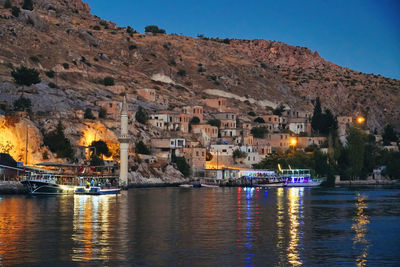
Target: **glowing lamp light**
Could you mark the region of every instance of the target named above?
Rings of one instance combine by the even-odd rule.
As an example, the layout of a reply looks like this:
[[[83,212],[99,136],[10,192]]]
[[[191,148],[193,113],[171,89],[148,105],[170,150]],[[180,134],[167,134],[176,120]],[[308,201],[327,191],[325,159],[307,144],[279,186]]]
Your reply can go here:
[[[297,142],[296,138],[291,138],[290,141],[290,145],[292,146],[296,146]]]
[[[365,118],[361,116],[358,116],[356,119],[357,124],[363,124],[365,122]]]

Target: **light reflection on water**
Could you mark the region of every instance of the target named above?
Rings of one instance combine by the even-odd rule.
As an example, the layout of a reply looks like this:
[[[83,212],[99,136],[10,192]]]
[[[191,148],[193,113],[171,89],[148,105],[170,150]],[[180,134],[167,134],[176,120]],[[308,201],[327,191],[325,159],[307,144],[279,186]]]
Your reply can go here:
[[[368,216],[365,211],[367,210],[368,206],[366,202],[367,197],[362,195],[358,193],[355,198],[356,198],[356,204],[357,211],[353,219],[353,223],[351,228],[354,230],[353,247],[356,251],[359,251],[359,254],[356,259],[356,266],[366,266],[368,253],[369,242],[366,237],[367,231],[368,231],[367,227],[370,222]]]
[[[73,196],[51,197],[3,196],[0,202],[0,265],[9,265],[50,262],[54,265],[59,262],[67,264],[85,263],[114,266],[122,265],[167,266],[256,266],[345,265],[372,266],[387,265],[400,266],[398,257],[400,232],[398,221],[400,217],[400,190],[384,191],[353,191],[345,189],[276,188],[266,189],[242,188],[192,189],[162,188],[129,190],[118,196]],[[391,233],[382,238],[382,226]]]

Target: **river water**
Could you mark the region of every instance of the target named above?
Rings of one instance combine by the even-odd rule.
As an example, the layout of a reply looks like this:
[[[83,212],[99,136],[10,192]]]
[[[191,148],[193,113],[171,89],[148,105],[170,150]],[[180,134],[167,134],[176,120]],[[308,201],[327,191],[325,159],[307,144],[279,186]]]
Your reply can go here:
[[[332,266],[400,266],[400,188],[283,188],[267,189],[233,188],[203,188],[197,189],[175,188],[153,188],[149,189],[132,189],[117,196],[61,196],[43,197],[21,196],[0,196],[0,265],[67,265],[74,266],[89,263],[94,265],[127,266],[137,265],[154,266],[311,266],[319,265]]]

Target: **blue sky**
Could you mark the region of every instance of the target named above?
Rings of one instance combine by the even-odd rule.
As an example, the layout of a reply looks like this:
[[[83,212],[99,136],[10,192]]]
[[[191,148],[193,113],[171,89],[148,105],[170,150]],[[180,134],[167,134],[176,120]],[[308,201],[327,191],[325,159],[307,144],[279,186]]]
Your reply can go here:
[[[300,0],[296,1],[282,0],[181,0],[160,1],[156,0],[83,0],[90,4],[92,14],[114,22],[119,26],[130,26],[138,31],[143,33],[145,25],[157,25],[170,33],[182,34],[195,37],[199,34],[211,37],[246,39],[262,39],[280,41],[293,45],[304,46],[316,51],[325,59],[342,66],[366,73],[380,74],[387,77],[400,79],[400,0]]]

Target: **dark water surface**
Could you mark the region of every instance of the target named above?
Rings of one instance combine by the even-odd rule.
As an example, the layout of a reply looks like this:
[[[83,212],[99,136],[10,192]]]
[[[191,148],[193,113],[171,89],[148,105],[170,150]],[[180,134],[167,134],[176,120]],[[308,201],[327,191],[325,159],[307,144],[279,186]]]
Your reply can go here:
[[[117,196],[64,196],[42,197],[20,196],[0,196],[0,265],[46,265],[50,266],[66,264],[74,266],[88,263],[98,265],[193,266],[312,266],[316,265],[335,266],[400,266],[400,188],[359,188],[355,189],[339,188],[334,189],[320,188],[278,188],[274,189],[212,188],[191,189],[179,188],[130,189]]]

